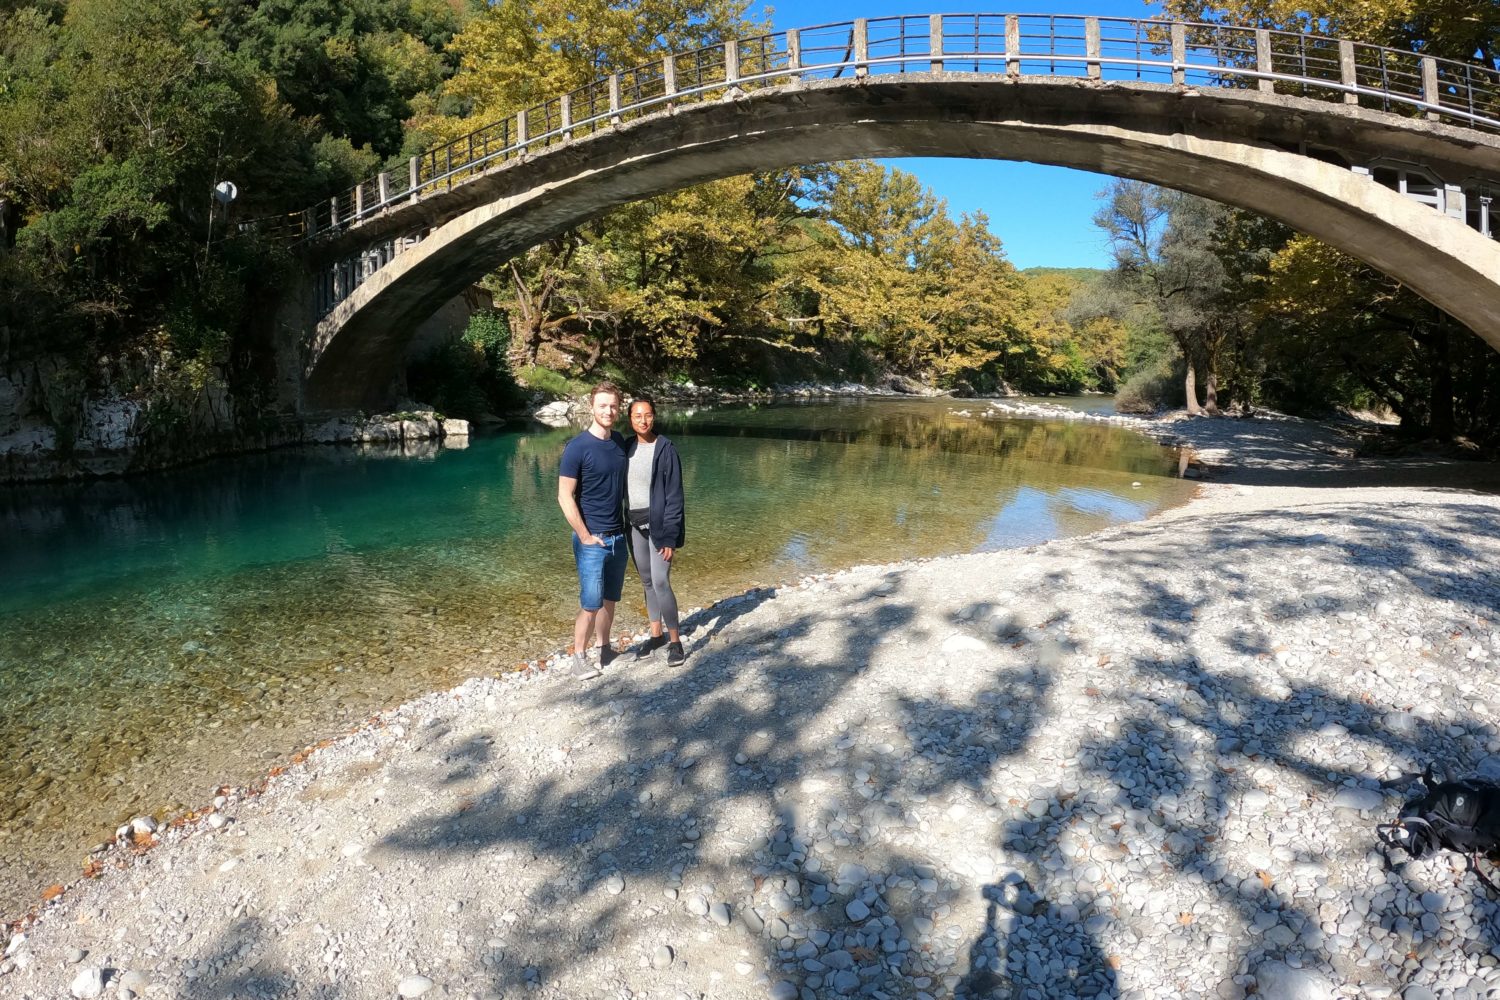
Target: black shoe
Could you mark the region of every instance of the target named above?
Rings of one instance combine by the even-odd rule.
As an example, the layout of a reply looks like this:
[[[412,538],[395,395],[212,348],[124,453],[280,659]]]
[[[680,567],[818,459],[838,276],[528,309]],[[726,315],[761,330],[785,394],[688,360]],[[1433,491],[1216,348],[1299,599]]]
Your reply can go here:
[[[600,646],[599,653],[599,666],[602,668],[607,666],[617,658],[619,654],[609,645]]]
[[[686,658],[683,646],[680,641],[676,641],[668,643],[668,651],[667,666],[679,666],[683,664]]]
[[[636,646],[635,655],[637,659],[643,659],[652,655],[655,651],[668,643],[665,635],[658,635],[656,636],[651,636]]]

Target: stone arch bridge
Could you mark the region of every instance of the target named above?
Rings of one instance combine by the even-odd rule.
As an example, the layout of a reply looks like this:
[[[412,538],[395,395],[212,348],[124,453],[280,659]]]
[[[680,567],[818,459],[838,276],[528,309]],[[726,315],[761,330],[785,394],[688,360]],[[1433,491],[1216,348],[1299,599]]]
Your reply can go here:
[[[1264,214],[1346,251],[1400,280],[1500,349],[1500,204],[1500,79],[1487,68],[1342,40],[1246,28],[1111,18],[1037,15],[924,15],[860,20],[732,41],[619,73],[413,158],[405,172],[380,174],[330,202],[278,222],[308,263],[309,281],[280,319],[284,340],[298,344],[282,375],[287,402],[304,412],[379,406],[419,322],[507,259],[618,204],[709,180],[789,165],[868,157],[940,156],[1026,160],[1154,182]]]

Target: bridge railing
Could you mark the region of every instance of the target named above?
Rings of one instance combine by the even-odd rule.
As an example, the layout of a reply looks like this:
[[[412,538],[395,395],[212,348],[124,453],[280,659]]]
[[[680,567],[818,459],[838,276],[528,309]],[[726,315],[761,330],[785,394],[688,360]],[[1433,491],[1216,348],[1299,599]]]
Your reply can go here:
[[[1500,78],[1486,67],[1334,38],[1224,25],[1068,15],[967,14],[898,16],[854,20],[727,41],[612,74],[412,157],[403,171],[385,171],[321,205],[269,222],[265,229],[297,243],[340,232],[397,207],[455,187],[500,164],[670,108],[798,81],[915,73],[1069,77],[1221,88],[1251,88],[1412,115],[1469,128],[1500,131]]]

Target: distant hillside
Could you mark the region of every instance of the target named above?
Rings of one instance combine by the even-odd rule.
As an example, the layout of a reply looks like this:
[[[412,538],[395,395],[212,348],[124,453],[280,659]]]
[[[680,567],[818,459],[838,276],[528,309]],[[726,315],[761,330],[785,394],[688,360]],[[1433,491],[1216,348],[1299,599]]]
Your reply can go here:
[[[1107,269],[1078,267],[1074,268],[1038,266],[1020,270],[1020,274],[1037,276],[1055,274],[1068,276],[1080,281],[1086,281],[1093,280],[1107,273]]]

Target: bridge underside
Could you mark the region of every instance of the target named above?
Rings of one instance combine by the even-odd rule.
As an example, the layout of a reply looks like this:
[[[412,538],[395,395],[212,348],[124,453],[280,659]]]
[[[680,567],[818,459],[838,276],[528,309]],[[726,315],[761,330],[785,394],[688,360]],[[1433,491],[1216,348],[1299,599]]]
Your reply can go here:
[[[1384,157],[1423,165],[1443,177],[1500,177],[1500,138],[1368,111],[1247,90],[1200,92],[1191,88],[991,77],[906,77],[897,80],[831,81],[763,91],[647,118],[504,166],[453,190],[352,230],[323,252],[334,253],[428,225],[426,238],[372,276],[320,323],[305,358],[304,409],[350,409],[377,405],[401,362],[411,331],[434,310],[509,258],[620,204],[705,181],[791,165],[871,157],[966,157],[1037,162],[1148,181],[1251,210],[1325,241],[1400,280],[1500,349],[1500,243],[1378,184],[1346,166]]]

